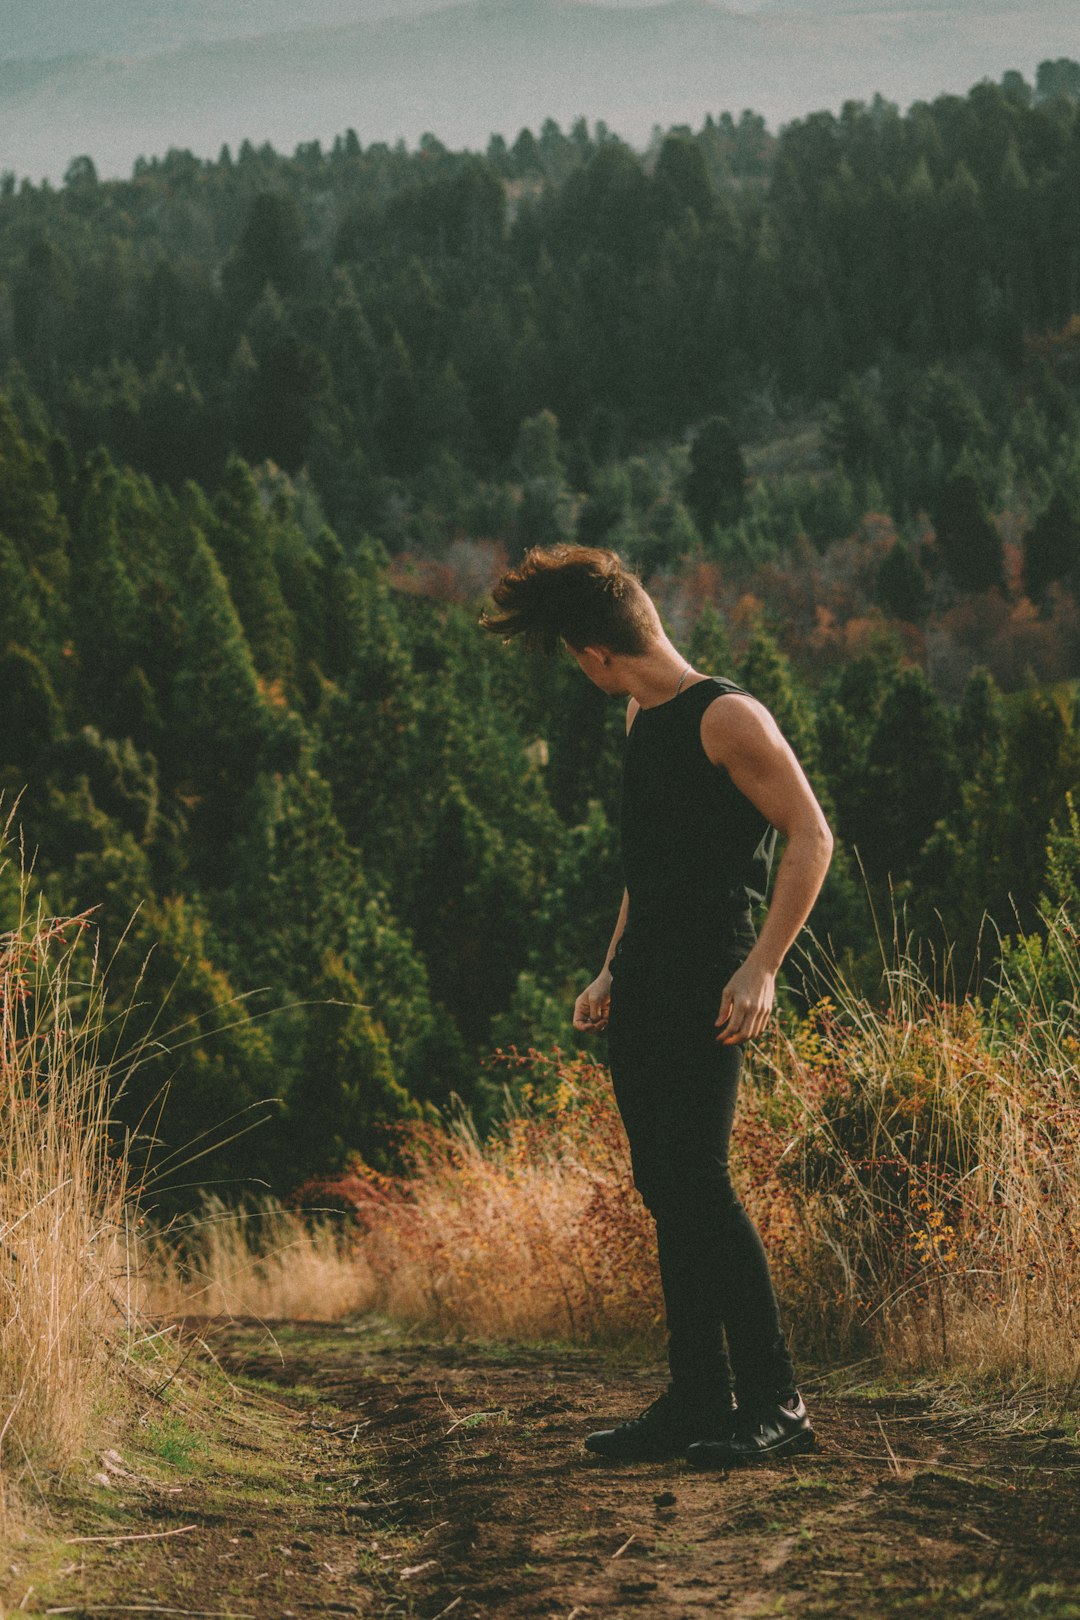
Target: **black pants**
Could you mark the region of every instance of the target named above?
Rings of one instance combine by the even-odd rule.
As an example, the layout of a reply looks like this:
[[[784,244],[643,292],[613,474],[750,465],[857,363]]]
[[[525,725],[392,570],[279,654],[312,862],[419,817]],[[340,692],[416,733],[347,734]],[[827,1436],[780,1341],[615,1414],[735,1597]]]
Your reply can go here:
[[[625,934],[613,959],[608,1054],[615,1096],[629,1140],[635,1184],[656,1223],[658,1257],[666,1309],[671,1388],[691,1402],[722,1400],[733,1387],[741,1407],[767,1404],[792,1394],[796,1381],[763,1244],[730,1179],[728,1153],[743,1058],[742,1048],[716,1042],[721,988],[753,942],[752,925],[727,932],[720,944],[700,951],[677,943],[664,950],[653,940],[646,949]]]

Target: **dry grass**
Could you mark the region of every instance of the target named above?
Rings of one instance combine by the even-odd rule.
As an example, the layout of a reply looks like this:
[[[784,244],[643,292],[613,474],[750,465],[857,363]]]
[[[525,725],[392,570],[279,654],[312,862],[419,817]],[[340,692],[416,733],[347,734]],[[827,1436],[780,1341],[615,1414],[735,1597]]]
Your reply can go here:
[[[836,964],[815,953],[825,990],[808,1016],[758,1042],[745,1073],[731,1158],[736,1183],[765,1240],[797,1354],[831,1360],[871,1351],[895,1371],[950,1369],[962,1375],[1026,1373],[1059,1384],[1074,1378],[1080,1313],[1080,1049],[1075,1012],[1080,999],[1075,936],[1063,921],[1056,936],[1056,999],[1041,994],[1029,971],[1005,981],[993,1006],[942,995],[942,971],[928,971],[894,939],[880,1001],[873,1005],[853,990]],[[650,1220],[633,1187],[625,1141],[605,1069],[587,1057],[532,1053],[508,1057],[527,1077],[502,1127],[482,1142],[464,1113],[438,1127],[412,1126],[404,1142],[409,1173],[394,1180],[364,1169],[303,1190],[310,1201],[337,1200],[356,1213],[356,1303],[445,1334],[659,1343],[663,1317]],[[282,1268],[308,1266],[300,1216],[284,1217],[276,1241]],[[314,1264],[306,1312],[302,1273],[290,1282],[290,1314],[331,1314],[320,1305],[326,1286]],[[244,1251],[229,1251],[228,1277],[244,1275]],[[1073,994],[1061,996],[1061,960],[1071,965]],[[208,1254],[198,1286],[216,1287]]]
[[[15,805],[0,826],[0,882],[11,927],[0,934],[0,1419],[0,1532],[8,1538],[33,1516],[34,1498],[46,1501],[50,1485],[115,1437],[154,1389],[175,1378],[176,1344],[166,1316],[188,1312],[336,1318],[357,1306],[362,1296],[353,1229],[341,1221],[301,1222],[268,1201],[247,1212],[228,1211],[209,1198],[199,1219],[172,1228],[167,1239],[153,1233],[138,1212],[142,1188],[132,1185],[127,1136],[110,1114],[132,1071],[167,1040],[153,1027],[135,1041],[125,1038],[133,1002],[118,1010],[106,1001],[106,978],[88,913],[72,917],[48,916],[24,857],[13,859]]]
[[[895,937],[885,975],[886,1005],[874,1008],[854,992],[834,962],[816,956],[827,993],[796,1031],[777,1036],[759,1060],[779,1106],[793,1111],[795,1128],[779,1177],[795,1198],[801,1236],[782,1257],[792,1308],[803,1322],[814,1322],[821,1350],[867,1340],[897,1369],[950,1368],[972,1374],[1024,1371],[1056,1382],[1076,1378],[1080,1317],[1080,953],[1067,918],[1050,924],[1049,949],[1006,956],[993,1005],[948,995],[948,961],[925,970]]]
[[[0,1511],[11,1512],[21,1483],[64,1468],[80,1455],[114,1387],[115,1368],[130,1348],[133,1325],[126,1304],[126,1163],[111,1147],[108,1119],[109,1071],[101,1050],[107,1030],[97,958],[86,963],[85,917],[53,918],[28,907],[29,882],[24,874],[18,885],[19,905],[14,927],[0,937],[0,1299]],[[2,857],[11,823],[10,815],[0,840]]]
[[[509,1058],[531,1076],[508,1109],[502,1126],[482,1142],[465,1112],[443,1127],[412,1126],[405,1141],[410,1173],[398,1182],[365,1171],[309,1190],[321,1197],[335,1192],[356,1208],[370,1303],[388,1314],[444,1332],[536,1339],[553,1337],[608,1344],[655,1341],[664,1317],[654,1258],[652,1222],[634,1189],[625,1139],[604,1068],[581,1053],[571,1058],[533,1052]]]
[[[0,938],[0,1123],[5,1169],[0,1181],[0,1489],[68,1465],[86,1449],[153,1333],[145,1318],[235,1315],[329,1321],[368,1307],[442,1333],[660,1346],[664,1317],[651,1221],[634,1188],[626,1143],[605,1068],[584,1054],[497,1054],[509,1070],[505,1122],[481,1141],[467,1114],[407,1127],[402,1143],[408,1173],[392,1179],[364,1168],[303,1189],[291,1210],[266,1199],[237,1211],[210,1197],[197,1217],[161,1236],[139,1225],[122,1143],[112,1141],[108,1109],[122,1078],[115,1070],[124,1017],[107,1013],[99,964],[84,937],[85,921],[31,913],[25,876],[15,926]],[[895,938],[884,956],[883,996],[869,1003],[821,951],[814,952],[821,993],[807,1018],[775,1027],[748,1057],[732,1151],[733,1176],[768,1249],[796,1355],[832,1360],[871,1350],[894,1370],[1027,1374],[1059,1383],[1075,1377],[1080,1308],[1080,967],[1075,930],[1060,916],[1045,947],[1008,955],[1000,994],[991,1007],[956,994]],[[0,829],[0,876],[8,838]]]
[[[339,1218],[302,1218],[268,1196],[245,1208],[228,1208],[217,1196],[207,1196],[198,1215],[162,1234],[152,1233],[141,1239],[137,1306],[147,1316],[168,1318],[190,1315],[254,1317],[279,1320],[333,1321],[359,1309],[371,1295],[355,1231]]]

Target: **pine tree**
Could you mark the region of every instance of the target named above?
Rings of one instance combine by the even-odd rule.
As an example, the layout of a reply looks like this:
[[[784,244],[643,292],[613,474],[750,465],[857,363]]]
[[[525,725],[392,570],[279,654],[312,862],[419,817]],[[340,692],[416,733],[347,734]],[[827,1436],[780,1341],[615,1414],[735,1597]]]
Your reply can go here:
[[[747,472],[745,462],[734,431],[726,417],[712,416],[702,423],[691,445],[690,466],[685,488],[685,498],[703,536],[710,536],[714,525],[727,525],[737,521],[743,509]]]
[[[871,876],[902,878],[912,874],[920,851],[937,822],[953,810],[957,788],[951,730],[947,716],[921,669],[905,668],[887,693],[868,741],[866,757],[866,784],[863,821],[856,840],[865,868]]]
[[[134,1163],[143,1170],[146,1191],[142,1207],[168,1214],[197,1205],[199,1184],[213,1184],[222,1195],[233,1200],[252,1190],[251,1177],[273,1171],[276,1151],[275,1130],[283,1095],[266,1026],[251,1016],[252,1003],[239,1000],[226,974],[213,962],[211,934],[199,902],[178,895],[145,907],[128,945],[129,959],[143,952],[136,1005],[126,1018],[122,1034],[120,1074],[137,1058],[117,1102],[117,1115],[133,1133]]]
[[[818,769],[818,748],[812,706],[800,690],[789,660],[784,656],[773,636],[760,623],[752,633],[740,666],[739,681],[768,708],[812,781]]]
[[[273,519],[265,513],[250,469],[235,455],[229,461],[211,512],[196,515],[221,565],[257,671],[270,680],[279,679],[291,688],[295,671],[295,624],[283,597],[274,557]]]
[[[951,578],[963,590],[980,591],[1004,584],[1004,555],[1001,537],[990,518],[976,482],[970,474],[962,474],[948,480],[942,488],[935,516],[936,544]]]
[[[107,731],[123,734],[130,726],[131,714],[125,713],[129,679],[142,654],[142,638],[138,597],[122,558],[118,525],[119,478],[107,455],[98,453],[88,465],[86,491],[71,546],[71,591],[78,610],[74,616],[75,645],[78,653],[82,712],[87,719],[100,722]]]
[[[182,559],[181,599],[184,622],[183,660],[175,683],[171,724],[182,759],[195,779],[209,783],[225,775],[240,782],[256,769],[267,732],[266,717],[251,656],[224,575],[201,531],[190,526],[183,538],[187,556]]]
[[[69,578],[69,531],[56,493],[52,468],[40,442],[31,443],[7,400],[0,395],[0,531],[14,547],[34,591],[39,608],[54,637],[58,639],[66,627],[66,601]],[[22,641],[28,641],[28,632],[23,632]]]
[[[973,777],[963,787],[959,809],[938,828],[925,853],[921,884],[932,891],[963,959],[975,949],[977,930],[985,912],[1003,932],[1018,926],[1023,933],[1035,926],[1035,906],[1045,881],[1047,839],[1054,819],[1062,815],[1066,795],[1080,774],[1080,739],[1055,702],[1035,690],[1023,694],[1010,708],[1000,746],[987,747]]]
[[[1004,713],[1001,694],[990,672],[981,666],[973,670],[965,687],[961,703],[954,719],[953,736],[958,766],[963,780],[969,781],[997,759],[1004,734]]]
[[[64,733],[64,717],[47,670],[38,656],[31,650],[11,641],[0,655],[0,734],[3,740],[2,766],[14,765],[23,770],[35,767],[46,757],[52,746]]]
[[[1080,585],[1080,512],[1062,490],[1058,490],[1024,538],[1024,582],[1026,591],[1034,598],[1040,599],[1051,584],[1057,581],[1069,581]]]
[[[687,648],[688,657],[693,665],[704,673],[722,675],[734,665],[727,629],[719,613],[711,602],[706,601],[702,607],[692,629]]]
[[[303,246],[303,223],[296,200],[289,193],[262,191],[253,198],[237,247],[223,268],[222,279],[228,300],[235,312],[242,313],[259,301],[268,282],[285,298],[302,290],[309,269]]]
[[[925,575],[909,546],[898,540],[892,545],[879,566],[876,581],[876,598],[885,609],[899,619],[912,622],[921,622],[929,609],[929,585]]]
[[[26,647],[35,649],[39,657],[52,650],[47,647],[45,628],[38,605],[38,596],[14,544],[0,531],[0,649],[6,648],[11,641],[18,641]]]
[[[301,1069],[290,1087],[285,1120],[286,1176],[293,1184],[307,1177],[340,1171],[356,1153],[377,1168],[395,1167],[394,1141],[385,1128],[422,1112],[396,1078],[385,1033],[364,998],[362,988],[339,955],[327,950],[309,990],[313,1005],[307,1009]]]

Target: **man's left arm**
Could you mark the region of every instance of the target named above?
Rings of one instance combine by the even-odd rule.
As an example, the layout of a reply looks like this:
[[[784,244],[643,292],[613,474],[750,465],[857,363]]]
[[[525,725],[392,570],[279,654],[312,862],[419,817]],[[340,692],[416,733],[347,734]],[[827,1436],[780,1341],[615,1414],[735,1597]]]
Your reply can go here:
[[[723,989],[717,1026],[724,1026],[718,1040],[723,1044],[739,1044],[759,1034],[768,1021],[774,1001],[776,973],[810,913],[829,867],[834,838],[816,797],[796,757],[767,708],[751,696],[732,693],[710,704],[702,717],[701,740],[711,762],[725,767],[735,784],[787,841],[776,873],[772,897],[755,945]]]

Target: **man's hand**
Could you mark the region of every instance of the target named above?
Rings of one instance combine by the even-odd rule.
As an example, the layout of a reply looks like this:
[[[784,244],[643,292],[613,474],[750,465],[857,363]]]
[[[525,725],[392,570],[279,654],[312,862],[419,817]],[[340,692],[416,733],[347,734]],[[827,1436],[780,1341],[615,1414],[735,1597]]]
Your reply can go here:
[[[573,1027],[580,1032],[592,1032],[601,1031],[607,1027],[610,1002],[611,972],[605,967],[597,977],[577,998],[573,1018]]]
[[[715,1023],[718,1028],[723,1027],[716,1040],[721,1044],[739,1044],[761,1033],[771,1014],[775,993],[775,975],[763,967],[757,965],[751,957],[744,962],[731,977],[722,992],[720,1011]]]

